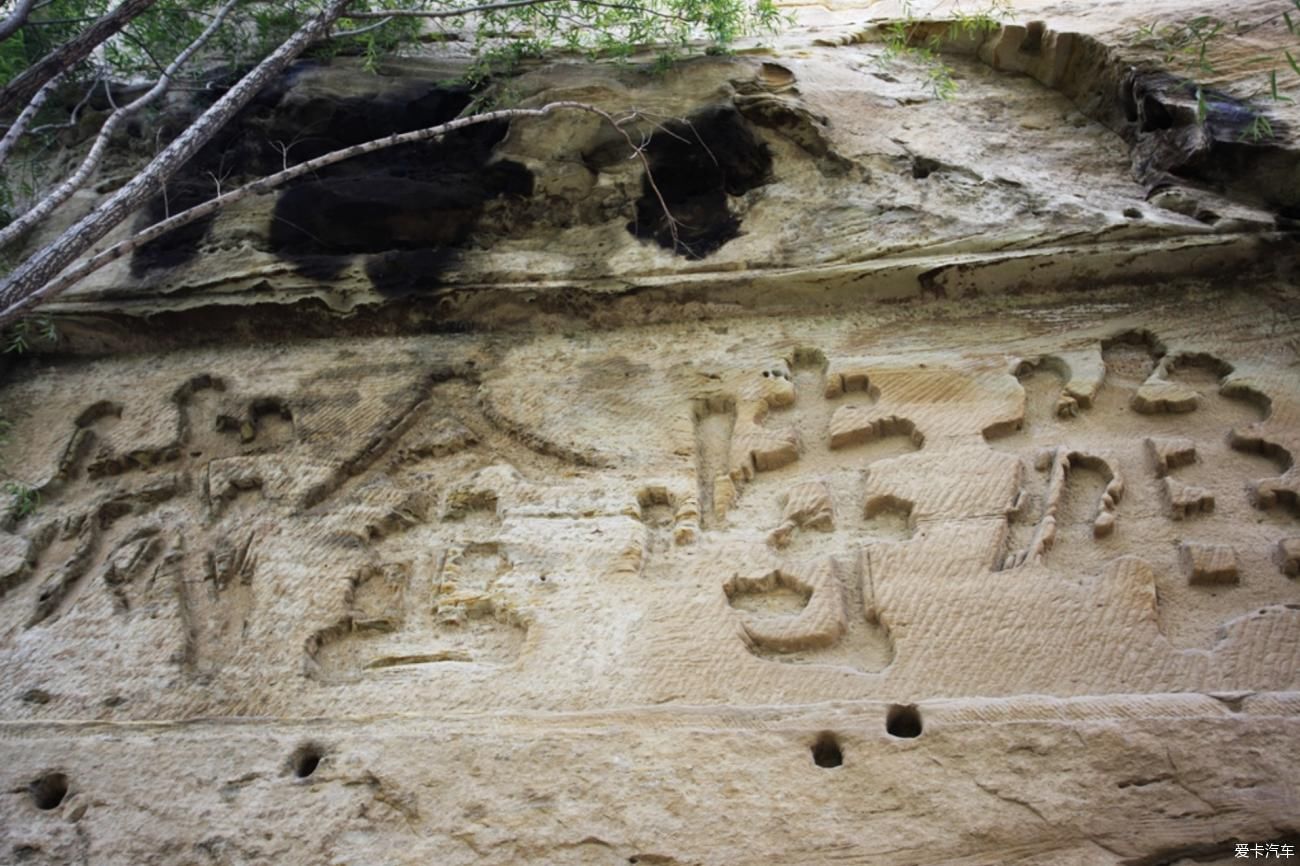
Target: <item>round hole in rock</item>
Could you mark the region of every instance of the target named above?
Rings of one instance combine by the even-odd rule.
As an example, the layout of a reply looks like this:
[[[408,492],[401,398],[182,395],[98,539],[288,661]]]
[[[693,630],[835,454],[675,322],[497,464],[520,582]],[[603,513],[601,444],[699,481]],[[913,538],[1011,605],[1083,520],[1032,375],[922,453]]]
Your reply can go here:
[[[942,164],[933,159],[922,157],[914,157],[911,168],[912,178],[920,180],[926,179],[942,167]]]
[[[64,800],[68,792],[68,779],[63,773],[49,773],[33,781],[29,786],[29,792],[34,804],[41,810],[51,810],[57,808]]]
[[[294,774],[298,778],[308,778],[316,771],[323,757],[323,749],[315,744],[304,744],[295,751],[291,758],[291,762]]]
[[[892,736],[902,738],[914,738],[919,736],[923,729],[921,717],[919,710],[915,705],[905,705],[895,704],[890,706],[886,719],[886,730]]]
[[[832,733],[823,732],[818,737],[812,748],[813,761],[818,767],[827,768],[837,767],[843,765],[843,754],[837,739]]]

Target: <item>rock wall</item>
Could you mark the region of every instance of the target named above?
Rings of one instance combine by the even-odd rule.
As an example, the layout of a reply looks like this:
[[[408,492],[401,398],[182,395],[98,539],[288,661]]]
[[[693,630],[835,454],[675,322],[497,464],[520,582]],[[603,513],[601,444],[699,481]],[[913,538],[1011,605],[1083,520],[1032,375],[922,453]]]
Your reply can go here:
[[[1025,23],[947,46],[961,88],[951,101],[933,98],[923,65],[883,59],[878,27],[859,9],[802,11],[802,25],[765,50],[695,61],[658,79],[637,68],[547,64],[511,82],[521,105],[571,98],[641,114],[652,138],[643,165],[599,118],[576,114],[494,127],[344,167],[237,208],[104,271],[53,306],[62,346],[7,370],[0,404],[14,425],[4,463],[41,494],[33,514],[11,507],[0,540],[0,861],[29,863],[1175,864],[1236,862],[1238,844],[1297,846],[1300,712],[1300,295],[1293,284],[1290,107],[1255,104],[1220,80],[1210,123],[1187,122],[1181,79],[1140,60],[1116,8],[1065,12],[1019,3]],[[202,198],[201,171],[256,172],[298,146],[297,158],[455,115],[471,96],[447,84],[444,59],[394,62],[379,78],[339,65],[301,68],[266,94],[174,191]],[[1278,136],[1247,146],[1232,118],[1274,111]],[[675,242],[655,195],[681,220]]]

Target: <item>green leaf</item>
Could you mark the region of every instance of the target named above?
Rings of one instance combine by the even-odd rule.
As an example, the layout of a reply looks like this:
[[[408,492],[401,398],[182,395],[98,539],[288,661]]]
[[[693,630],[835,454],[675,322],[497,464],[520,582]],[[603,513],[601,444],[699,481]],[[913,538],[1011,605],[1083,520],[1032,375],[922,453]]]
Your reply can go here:
[[[1275,69],[1270,71],[1270,91],[1273,101],[1279,102],[1294,103],[1293,99],[1279,93],[1277,78],[1277,71]]]
[[[1292,55],[1289,50],[1284,51],[1284,52],[1289,64],[1295,73],[1300,77],[1300,64]],[[1296,1],[1300,3],[1300,0]]]
[[[2,490],[13,498],[10,507],[11,516],[21,519],[34,513],[40,505],[40,492],[31,486],[11,481],[4,483]]]

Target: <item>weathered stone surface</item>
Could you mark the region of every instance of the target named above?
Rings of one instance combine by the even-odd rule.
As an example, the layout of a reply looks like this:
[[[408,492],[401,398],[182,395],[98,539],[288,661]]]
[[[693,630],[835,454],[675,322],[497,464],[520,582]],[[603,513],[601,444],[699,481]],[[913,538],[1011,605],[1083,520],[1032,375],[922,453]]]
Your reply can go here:
[[[1294,577],[1300,575],[1300,538],[1289,538],[1278,541],[1277,560],[1279,565],[1288,576]]]
[[[1195,443],[1191,440],[1183,437],[1153,437],[1146,440],[1147,447],[1158,476],[1163,478],[1172,470],[1193,464],[1196,459]]]
[[[276,195],[245,202],[135,261],[109,267],[58,302],[60,312],[182,313],[213,304],[237,314],[250,305],[288,305],[328,320],[347,313],[380,316],[393,300],[422,321],[503,325],[595,316],[609,325],[663,316],[655,300],[674,298],[714,316],[755,309],[818,309],[860,301],[999,295],[1218,273],[1234,275],[1262,259],[1281,210],[1300,205],[1289,138],[1260,145],[1258,159],[1245,158],[1233,117],[1254,115],[1241,99],[1212,98],[1215,141],[1178,153],[1170,137],[1194,124],[1196,106],[1176,77],[1130,74],[1160,60],[1134,36],[1142,24],[1195,14],[1183,4],[1133,5],[1113,14],[1020,1],[1016,18],[1046,22],[1032,34],[1021,23],[945,46],[961,85],[952,100],[936,99],[923,66],[911,60],[883,61],[882,30],[863,25],[854,5],[800,13],[817,30],[794,29],[760,54],[698,60],[660,78],[630,69],[554,63],[511,81],[511,99],[524,107],[567,98],[587,100],[617,113],[635,106],[652,116],[689,118],[717,162],[671,153],[681,137],[659,134],[649,153],[662,189],[675,199],[688,232],[678,253],[704,258],[691,267],[663,246],[662,216],[645,207],[641,163],[626,159],[625,142],[593,116],[573,114],[472,131],[448,144],[405,148],[341,167]],[[374,133],[434,122],[458,111],[468,96],[445,85],[464,58],[395,59],[374,76],[343,59],[331,67],[307,67],[264,95],[223,152],[228,185],[284,159],[276,144],[294,140],[309,119],[322,133],[294,144],[293,159],[359,136],[359,119]],[[1214,43],[1226,71],[1205,82],[1217,89],[1261,90],[1237,60],[1289,46],[1280,25]],[[1190,395],[1154,382],[1134,397],[1153,410],[1186,410]],[[212,192],[208,169],[196,164],[174,193],[199,198]],[[1280,101],[1260,108],[1284,131],[1300,112]],[[1237,0],[1234,15],[1269,14],[1269,0]],[[1196,203],[1191,209],[1157,207],[1173,190]],[[1147,145],[1171,151],[1168,158],[1136,157]],[[889,15],[889,4],[872,4],[872,15]],[[1060,411],[1079,398],[1067,388]],[[1142,113],[1162,111],[1162,125]]]
[[[1240,577],[1236,552],[1231,545],[1184,543],[1180,549],[1184,567],[1189,583],[1207,585],[1239,583]]]
[[[1213,511],[1215,502],[1213,494],[1203,488],[1184,484],[1172,478],[1165,478],[1163,482],[1168,500],[1170,504],[1171,516],[1175,519],[1183,519],[1191,515]]]
[[[137,800],[118,791],[138,747],[157,756],[131,777],[176,785],[168,801],[216,811],[247,840],[288,832],[309,860],[344,857],[360,842],[260,814],[263,798],[350,815],[376,791],[357,836],[404,849],[411,827],[437,857],[582,863],[592,835],[625,858],[649,852],[706,863],[719,844],[713,832],[656,843],[642,835],[674,824],[664,816],[624,820],[627,771],[649,787],[688,772],[673,788],[691,802],[716,797],[714,771],[747,790],[764,790],[768,773],[855,788],[884,773],[953,765],[929,781],[938,795],[975,799],[943,816],[913,804],[891,819],[833,797],[824,808],[945,852],[1028,845],[1013,797],[1050,816],[1068,808],[1059,784],[1004,790],[1024,736],[1073,741],[1076,829],[1044,831],[1042,863],[1105,846],[1139,857],[1165,846],[1290,833],[1284,800],[1236,808],[1213,792],[1269,785],[1294,769],[1280,745],[1300,673],[1297,590],[1274,560],[1296,525],[1289,508],[1261,509],[1247,487],[1278,462],[1232,445],[1229,429],[1293,452],[1298,385],[1288,370],[1293,332],[1250,336],[1268,301],[1222,296],[1212,332],[1181,297],[1166,304],[1114,294],[1046,329],[1021,317],[905,320],[924,348],[882,338],[904,322],[898,310],[824,318],[732,319],[723,335],[707,324],[583,333],[346,338],[281,347],[219,346],[162,355],[42,362],[4,386],[4,406],[28,406],[4,455],[43,488],[41,508],[10,531],[34,545],[34,564],[0,600],[6,661],[0,674],[8,747],[7,841],[69,856],[81,826],[107,862],[169,858],[154,830],[123,840],[112,828]],[[1179,418],[1132,413],[1129,400],[1145,378],[1138,345],[1109,338],[1156,322],[1164,345],[1198,348],[1235,365],[1228,381],[1268,397],[1269,416],[1220,387]],[[1109,370],[1090,407],[1064,418],[1055,411],[1063,381],[1040,366],[1011,373],[1062,344],[1093,346]],[[519,791],[559,798],[579,772],[586,814],[615,810],[569,837],[563,814],[503,825],[486,818]],[[1130,781],[1172,773],[1162,750],[1177,741],[1176,765],[1215,807],[1217,837],[1173,813],[1183,787]],[[1170,520],[1162,484],[1177,475],[1215,492],[1216,509],[1184,523]],[[907,419],[907,431],[833,448],[834,419],[849,407],[866,420]],[[78,821],[51,825],[26,793],[27,782],[57,769],[72,792],[54,812]],[[899,753],[884,731],[887,702],[917,703],[925,730]],[[1200,456],[1160,479],[1147,441],[1177,432]],[[763,437],[800,443],[789,462],[731,465]],[[821,730],[836,736],[844,763],[824,782],[809,751]],[[1254,744],[1255,764],[1230,763],[1204,744],[1229,732]],[[1115,791],[1143,790],[1146,821],[1140,832],[1118,816]],[[284,768],[294,750],[310,741],[325,755],[306,782]],[[1205,693],[1255,692],[1271,709],[1233,713]],[[1027,776],[1058,772],[1055,746],[1024,757]],[[741,796],[726,809],[768,819],[782,813]],[[97,448],[69,463],[68,442],[93,429]],[[101,754],[97,738],[119,730],[131,745]],[[471,770],[497,753],[508,762],[477,782]],[[789,840],[756,835],[780,860]],[[888,858],[858,836],[854,856]],[[120,413],[85,412],[110,394]],[[156,833],[179,832],[164,811]],[[1206,553],[1232,547],[1234,563]],[[481,801],[484,818],[461,815]]]
[[[106,271],[57,306],[66,351],[13,364],[0,386],[0,410],[13,424],[2,463],[41,494],[38,510],[0,525],[0,862],[75,863],[804,864],[1142,864],[1232,861],[1236,842],[1295,844],[1300,702],[1300,586],[1297,582],[1300,300],[1280,222],[1285,183],[1251,196],[1291,158],[1289,137],[1231,175],[1201,161],[1226,149],[1227,119],[1194,135],[1179,88],[1155,74],[1125,77],[1143,51],[1124,36],[1137,16],[1222,10],[1162,2],[1072,9],[1023,2],[1023,22],[953,46],[960,87],[953,101],[935,100],[911,60],[882,66],[880,33],[858,6],[801,8],[802,26],[763,52],[700,60],[656,80],[637,69],[551,64],[517,80],[524,104],[570,97],[695,119],[730,150],[716,171],[667,147],[656,164],[695,223],[686,256],[661,247],[665,226],[641,207],[641,171],[592,117],[513,125],[452,161],[448,190],[427,165],[408,198],[350,175],[290,199],[251,202],[206,226],[192,258]],[[409,59],[377,81],[338,65],[306,72],[270,106],[290,120],[316,97],[337,108],[409,98],[434,115],[457,102],[430,82],[438,65]],[[271,226],[311,201],[323,202],[323,249]],[[336,234],[329,210],[365,205],[376,218],[361,234]],[[1239,2],[1242,20],[1273,7]]]

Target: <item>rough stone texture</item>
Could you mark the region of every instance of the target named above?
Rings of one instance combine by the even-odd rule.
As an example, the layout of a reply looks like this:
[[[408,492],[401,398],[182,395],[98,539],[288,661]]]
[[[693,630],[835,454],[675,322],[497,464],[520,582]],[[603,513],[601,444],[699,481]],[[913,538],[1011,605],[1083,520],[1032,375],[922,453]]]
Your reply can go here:
[[[1127,80],[1131,68],[1152,68],[1151,51],[1133,43],[1139,24],[1193,15],[1186,4],[1082,4],[1068,9],[1021,1],[1016,19],[1047,21],[1035,44],[1025,48],[1026,27],[1016,26],[947,46],[960,86],[953,100],[936,100],[917,61],[883,61],[879,22],[854,6],[802,13],[806,22],[761,52],[730,58],[703,58],[659,78],[638,70],[559,63],[531,71],[511,82],[510,95],[524,107],[572,97],[622,113],[632,107],[657,117],[688,117],[719,161],[676,159],[666,152],[656,174],[692,233],[709,236],[707,257],[691,263],[647,239],[640,163],[626,158],[625,142],[593,116],[573,114],[468,132],[449,144],[400,149],[328,171],[322,179],[233,206],[210,223],[94,275],[56,305],[64,313],[177,314],[188,325],[214,326],[194,309],[279,304],[319,316],[349,312],[441,324],[543,324],[577,318],[608,324],[664,318],[663,300],[688,302],[698,315],[722,316],[752,310],[824,310],[863,301],[998,295],[1233,273],[1272,256],[1280,216],[1300,206],[1296,152],[1288,138],[1251,148],[1229,129],[1216,150],[1187,169],[1135,170],[1135,150],[1183,127],[1155,128],[1147,117],[1127,116],[1132,100],[1185,120],[1186,98],[1166,78]],[[456,70],[456,58],[394,60],[375,77],[344,61],[331,68],[304,67],[264,96],[213,152],[229,185],[282,162],[278,143],[294,142],[296,159],[379,132],[445,119],[469,98],[442,85]],[[1245,57],[1290,45],[1277,21],[1243,39],[1223,41],[1209,85],[1259,91]],[[1166,384],[1163,370],[1133,400],[1150,411],[1186,411],[1188,394]],[[210,166],[200,160],[173,193],[198,199],[211,194]],[[1272,0],[1243,0],[1232,5],[1242,21],[1272,13]],[[1300,110],[1270,101],[1261,108],[1282,131]],[[1061,411],[1088,399],[1085,387],[1064,393]],[[871,4],[871,16],[888,16],[889,4]],[[1175,193],[1192,207],[1161,204]],[[68,210],[92,204],[90,193]]]
[[[1230,545],[1191,543],[1183,543],[1180,550],[1189,583],[1206,585],[1221,584],[1236,584],[1241,579],[1235,549]]]
[[[0,862],[148,864],[1178,864],[1232,862],[1236,842],[1294,844],[1300,831],[1300,584],[1296,581],[1300,432],[1300,302],[1281,202],[1255,195],[1263,167],[1186,166],[1188,127],[1139,128],[1182,98],[1152,76],[1124,83],[1123,3],[1069,12],[1023,3],[1025,19],[954,57],[962,88],[950,103],[931,99],[916,65],[878,66],[881,47],[861,8],[802,10],[803,26],[767,52],[696,62],[658,82],[634,70],[549,65],[518,82],[525,101],[578,97],[695,119],[731,151],[674,195],[699,221],[691,255],[674,255],[637,213],[643,178],[607,132],[580,116],[498,130],[456,166],[458,198],[430,204],[432,173],[405,198],[375,197],[384,233],[308,251],[271,249],[274,199],[223,214],[168,265],[106,271],[57,306],[66,351],[14,364],[0,388],[0,407],[14,425],[4,464],[41,492],[39,509],[0,526]],[[339,68],[309,71],[268,104],[291,117],[318,94],[367,100],[378,84]],[[408,62],[384,87],[442,112],[426,63]],[[1152,184],[1197,200],[1191,216],[1147,200]],[[340,176],[327,201],[362,194],[355,176]],[[1285,161],[1289,137],[1260,157]]]
[[[1294,577],[1300,575],[1300,538],[1291,538],[1278,541],[1277,560],[1279,565],[1288,576]]]

